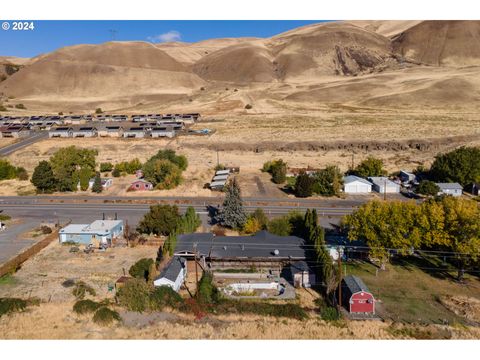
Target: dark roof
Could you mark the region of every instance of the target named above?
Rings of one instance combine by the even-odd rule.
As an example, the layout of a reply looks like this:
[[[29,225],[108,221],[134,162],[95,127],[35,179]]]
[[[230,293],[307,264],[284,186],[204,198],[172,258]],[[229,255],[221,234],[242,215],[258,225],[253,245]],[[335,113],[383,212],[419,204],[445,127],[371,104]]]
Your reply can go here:
[[[351,275],[347,275],[343,280],[346,287],[350,292],[352,294],[359,292],[369,292],[368,288],[360,278],[356,276]]]
[[[182,234],[177,237],[177,243],[175,249],[175,253],[184,253],[193,254],[193,244],[196,243],[197,245],[197,251],[199,256],[208,256],[211,248],[214,236],[212,233],[192,233],[190,234]]]
[[[312,270],[306,261],[296,261],[290,265],[290,270],[292,275],[302,272],[313,272]]]
[[[299,237],[293,236],[278,236],[265,231],[260,231],[252,236],[215,236],[209,233],[198,233],[179,235],[175,251],[176,254],[193,252],[193,243],[197,243],[197,249],[200,256],[205,256],[214,259],[256,258],[283,259],[305,259],[305,241]]]
[[[166,266],[161,273],[157,279],[164,278],[165,278],[172,281],[173,283],[177,279],[178,275],[185,266],[186,259],[176,256],[174,256],[171,260]]]

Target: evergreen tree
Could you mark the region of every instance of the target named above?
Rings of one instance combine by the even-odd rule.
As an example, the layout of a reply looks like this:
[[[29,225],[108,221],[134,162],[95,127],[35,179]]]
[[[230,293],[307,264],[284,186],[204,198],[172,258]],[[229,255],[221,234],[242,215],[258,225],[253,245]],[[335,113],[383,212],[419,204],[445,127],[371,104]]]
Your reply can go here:
[[[31,180],[32,184],[36,187],[38,192],[45,193],[49,193],[55,190],[56,186],[56,180],[49,162],[47,161],[41,161],[34,170]]]
[[[234,178],[233,182],[226,188],[226,194],[224,202],[222,207],[219,211],[215,218],[215,219],[220,225],[234,229],[242,228],[242,227],[246,221],[246,215],[243,208],[240,190],[240,188],[235,178]]]
[[[92,174],[92,173],[91,169],[84,167],[80,169],[79,174],[80,189],[83,191],[85,191],[88,189],[89,185],[90,178]]]
[[[92,192],[99,193],[101,193],[103,189],[102,187],[100,174],[98,171],[95,176],[94,181],[92,188]]]
[[[296,180],[295,187],[295,196],[303,198],[307,197],[312,196],[313,193],[314,179],[309,175],[304,172],[303,172],[298,175],[298,176]]]

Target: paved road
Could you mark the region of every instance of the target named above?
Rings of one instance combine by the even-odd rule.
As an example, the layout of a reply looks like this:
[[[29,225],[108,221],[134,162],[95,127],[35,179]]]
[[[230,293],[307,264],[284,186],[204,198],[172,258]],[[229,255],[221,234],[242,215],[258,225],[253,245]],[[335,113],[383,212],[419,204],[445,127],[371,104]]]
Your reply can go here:
[[[46,131],[39,131],[37,132],[32,132],[32,134],[31,135],[16,142],[7,146],[0,148],[0,154],[1,156],[5,156],[9,155],[18,150],[48,137],[48,132]]]

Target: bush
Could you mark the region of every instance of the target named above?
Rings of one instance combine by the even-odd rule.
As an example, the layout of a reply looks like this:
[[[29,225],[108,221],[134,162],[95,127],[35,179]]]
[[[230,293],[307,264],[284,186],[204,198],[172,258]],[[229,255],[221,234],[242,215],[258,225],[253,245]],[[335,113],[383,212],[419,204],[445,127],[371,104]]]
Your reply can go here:
[[[4,112],[7,111],[8,111],[6,107],[2,105],[0,105],[0,111]]]
[[[292,226],[287,216],[283,216],[271,220],[268,225],[268,231],[273,234],[275,234],[281,236],[289,236],[292,230]]]
[[[431,181],[426,180],[422,180],[419,184],[416,190],[417,193],[429,196],[436,196],[440,191],[440,190],[439,186],[435,183]]]
[[[0,221],[4,221],[11,220],[11,216],[6,214],[0,214]]]
[[[245,109],[249,110],[247,109],[251,109],[254,107],[250,104],[246,104],[245,107]]]
[[[4,159],[0,159],[0,180],[14,179],[16,176],[16,168],[12,165],[11,165],[9,161]]]
[[[309,175],[304,172],[300,173],[302,174],[299,174],[296,180],[295,187],[295,194],[297,197],[304,198],[312,196],[313,192],[314,185],[314,181],[313,177]]]
[[[220,299],[220,294],[218,290],[213,283],[213,275],[209,272],[204,272],[203,276],[199,282],[199,286],[197,292],[197,299],[200,303],[207,304],[211,304],[216,302]]]
[[[112,163],[108,162],[106,163],[101,163],[100,166],[100,172],[108,172],[112,171],[114,167]]]
[[[112,176],[115,177],[120,177],[121,175],[121,171],[116,167],[115,167],[112,172]]]
[[[103,112],[104,111],[100,108],[96,108],[95,113],[98,114],[102,114]]]
[[[16,173],[16,178],[23,181],[28,180],[29,177],[27,172],[25,168],[21,167],[17,167],[15,171]]]
[[[93,319],[94,323],[105,326],[111,324],[116,321],[121,321],[121,317],[120,317],[119,313],[106,307],[100,307],[95,313],[93,317]]]
[[[325,196],[339,196],[341,189],[343,181],[343,175],[340,170],[337,166],[331,165],[317,172],[313,177],[314,181],[312,189],[314,193]]]
[[[44,234],[50,234],[52,233],[52,229],[48,226],[43,225],[43,226],[40,227],[40,229],[43,235]]]
[[[321,309],[321,314],[320,314],[322,319],[329,322],[331,321],[335,321],[339,320],[340,316],[339,312],[338,311],[335,307],[326,306]]]
[[[383,161],[372,156],[369,156],[358,165],[352,172],[354,174],[360,177],[373,177],[386,175],[386,171],[383,168]]]
[[[24,311],[27,308],[28,302],[25,300],[17,298],[0,298],[0,317],[7,314]]]
[[[79,300],[75,303],[73,307],[73,311],[78,314],[81,314],[92,313],[102,306],[100,303],[87,299],[85,300]]]
[[[178,186],[182,181],[182,170],[175,164],[168,160],[164,159],[158,159],[151,161],[147,161],[142,169],[144,175],[144,179],[152,183],[155,188],[161,190],[168,189],[172,189]]]
[[[152,205],[149,212],[145,214],[143,218],[140,222],[137,228],[137,231],[144,234],[148,234],[152,233],[156,235],[163,235],[167,236],[171,233],[175,231],[181,220],[181,217],[178,210],[178,206],[166,205]]]
[[[17,105],[16,103],[15,108],[20,109],[26,109],[25,105],[22,103],[18,104]]]
[[[253,234],[261,230],[261,227],[258,221],[258,220],[253,217],[249,216],[243,227],[243,231],[247,233],[248,234]]]
[[[169,286],[160,286],[155,288],[150,295],[150,307],[152,310],[161,311],[165,307],[169,307],[173,309],[179,309],[184,302],[182,297]]]
[[[92,296],[95,296],[96,294],[95,290],[89,285],[82,281],[78,281],[75,285],[72,292],[76,299],[84,299],[87,293]]]
[[[150,288],[144,280],[136,279],[129,279],[124,285],[118,292],[117,296],[119,303],[127,309],[132,311],[141,312],[147,310],[149,306],[150,296]]]
[[[148,280],[149,276],[150,267],[154,262],[154,260],[149,258],[143,258],[138,261],[133,265],[130,267],[129,272],[130,275],[138,279]]]

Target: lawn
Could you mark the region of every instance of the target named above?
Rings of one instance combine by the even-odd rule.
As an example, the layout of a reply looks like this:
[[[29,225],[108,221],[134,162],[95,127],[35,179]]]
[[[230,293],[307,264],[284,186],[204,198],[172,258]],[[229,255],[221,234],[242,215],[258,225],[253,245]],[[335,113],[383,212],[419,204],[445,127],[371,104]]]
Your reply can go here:
[[[410,257],[397,260],[388,265],[386,271],[377,271],[377,267],[369,263],[363,262],[353,262],[346,265],[347,274],[360,276],[378,301],[377,306],[377,313],[383,318],[410,323],[434,323],[441,324],[446,320],[449,324],[456,323],[465,323],[465,319],[454,314],[441,304],[440,299],[449,295],[462,296],[480,298],[480,281],[478,277],[466,274],[463,285],[455,281],[456,272],[454,267],[443,263],[442,259],[434,257]]]

